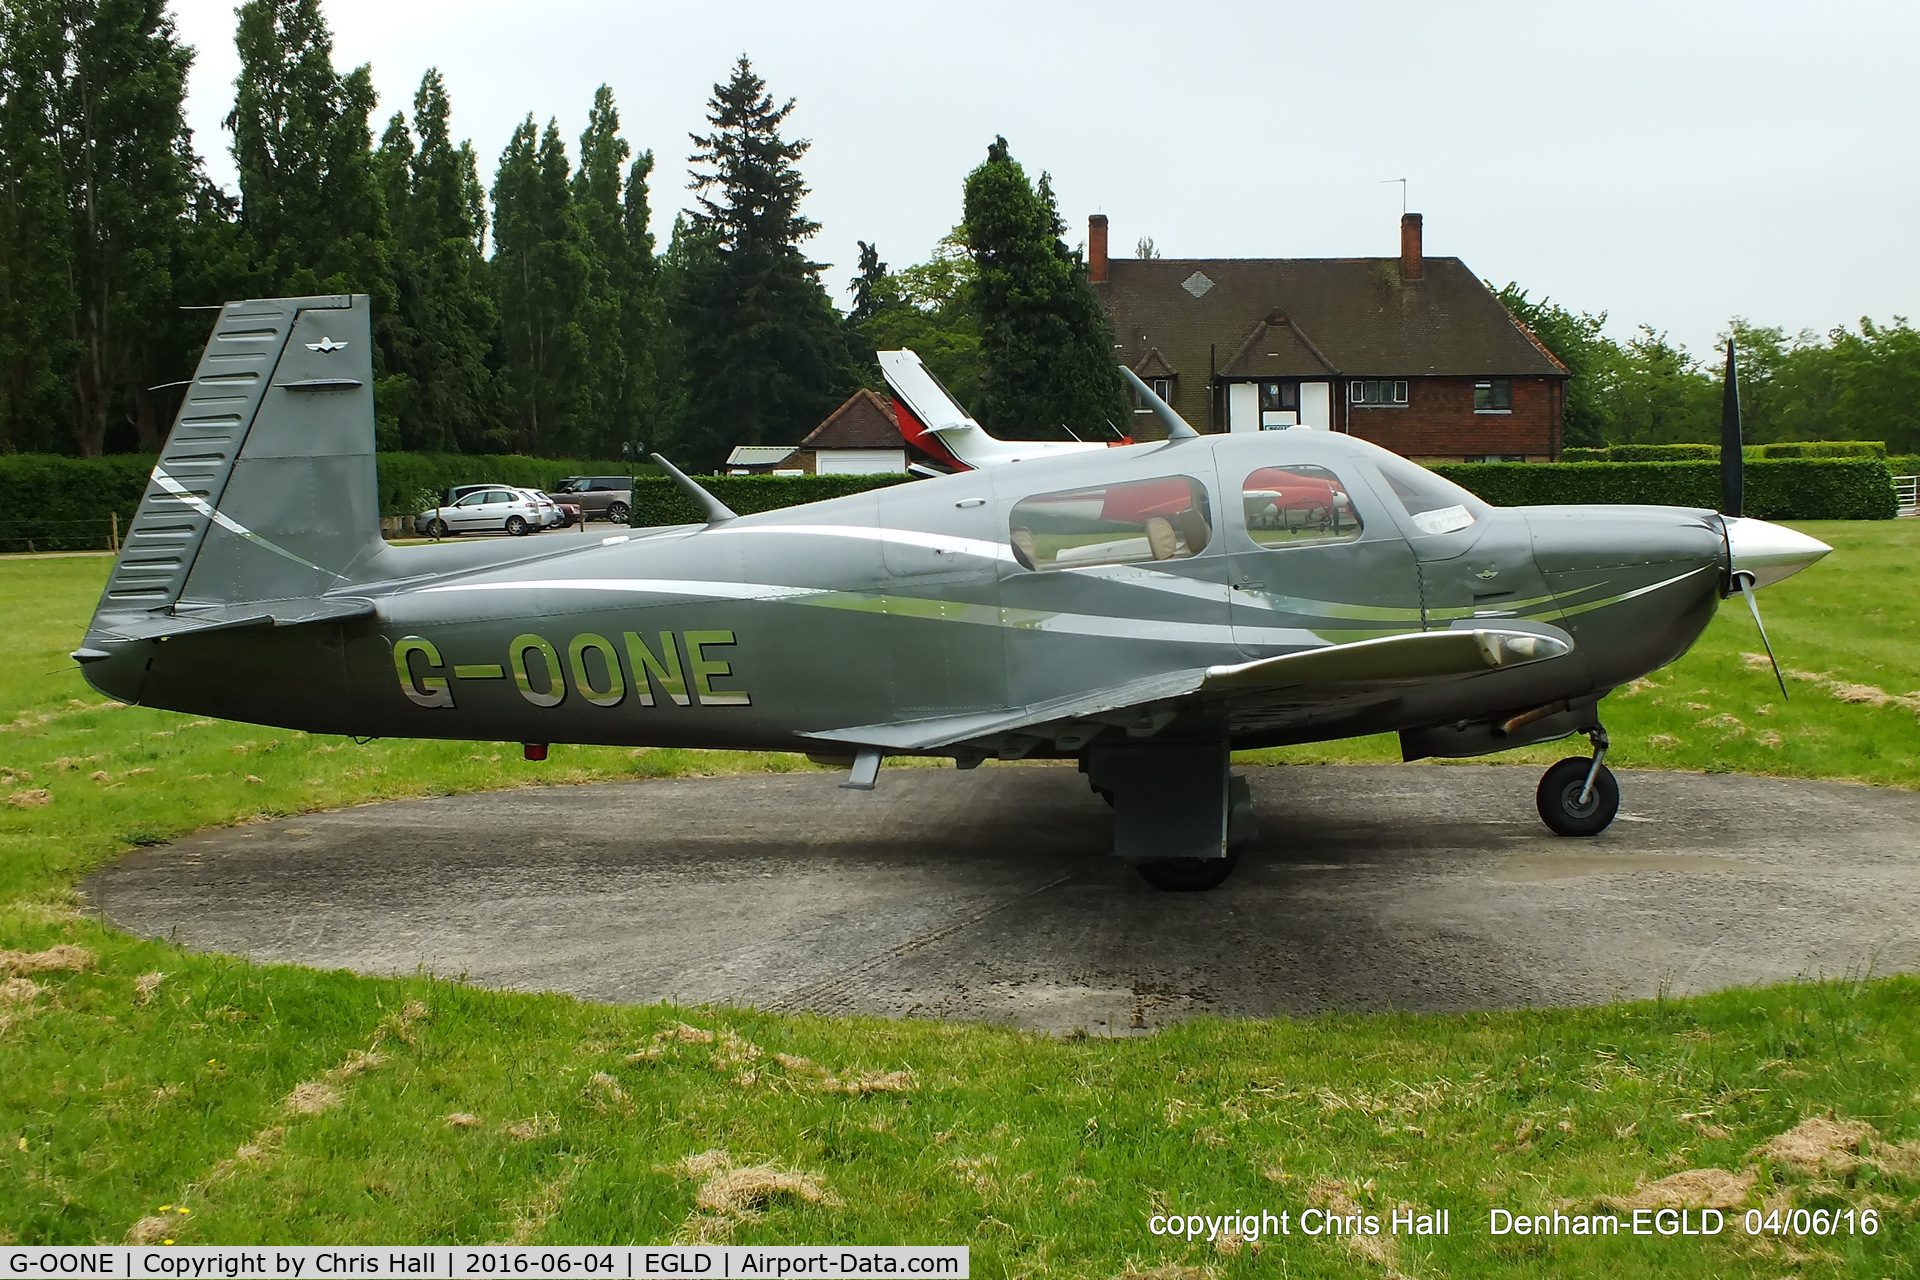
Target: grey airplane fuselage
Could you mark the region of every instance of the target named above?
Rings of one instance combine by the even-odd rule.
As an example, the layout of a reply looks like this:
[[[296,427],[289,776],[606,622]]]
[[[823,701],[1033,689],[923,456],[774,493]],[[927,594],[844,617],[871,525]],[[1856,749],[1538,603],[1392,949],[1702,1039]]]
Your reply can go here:
[[[1572,637],[1574,650],[1562,658],[1396,690],[1392,696],[1291,708],[1282,697],[1226,711],[1225,733],[1234,748],[1443,727],[1597,697],[1682,655],[1706,626],[1726,586],[1730,552],[1721,519],[1710,511],[1645,507],[1479,508],[1466,528],[1427,533],[1382,474],[1388,454],[1346,436],[1298,430],[1153,443],[995,467],[702,526],[380,549],[334,593],[372,602],[363,616],[267,628],[215,630],[122,644],[84,669],[96,688],[125,701],[305,730],[375,736],[791,750],[818,749],[808,733],[1026,708],[1172,669],[1223,666],[1360,639],[1483,623]],[[1010,531],[1015,505],[1032,495],[1182,478],[1201,486],[1213,525],[1197,554],[1131,563],[1029,569]],[[1298,466],[1336,475],[1350,501],[1345,539],[1276,546],[1256,539],[1243,489],[1255,471]],[[1041,738],[990,748],[1013,755],[1074,755],[1074,744]],[[1479,733],[1435,754],[1473,754],[1517,743]]]

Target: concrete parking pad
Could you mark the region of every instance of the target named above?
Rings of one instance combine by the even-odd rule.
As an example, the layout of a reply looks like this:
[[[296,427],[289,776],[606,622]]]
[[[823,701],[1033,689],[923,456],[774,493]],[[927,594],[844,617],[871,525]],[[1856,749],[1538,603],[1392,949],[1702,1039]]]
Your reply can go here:
[[[778,1010],[993,1021],[1058,1032],[1131,1035],[1198,1013],[1245,1016],[1337,1009],[1455,1010],[1591,1003],[1810,977],[1920,969],[1920,794],[1841,784],[1654,772],[1623,772],[1621,818],[1598,839],[1553,837],[1534,814],[1535,768],[1468,766],[1247,768],[1263,831],[1226,887],[1210,893],[1162,894],[1109,855],[1109,812],[1071,767],[888,770],[870,794],[839,789],[839,777],[814,773],[537,789],[378,805],[206,833],[129,856],[85,882],[90,901],[121,927],[199,949],[383,975],[424,969],[481,984],[623,1002],[729,1003]]]

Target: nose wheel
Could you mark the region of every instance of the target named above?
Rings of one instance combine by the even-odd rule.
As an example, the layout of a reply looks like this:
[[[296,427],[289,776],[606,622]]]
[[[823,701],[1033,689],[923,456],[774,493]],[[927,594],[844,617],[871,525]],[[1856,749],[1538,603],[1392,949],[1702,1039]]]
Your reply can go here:
[[[1558,835],[1572,837],[1594,836],[1606,829],[1616,817],[1619,805],[1619,786],[1614,776],[1604,763],[1608,742],[1605,730],[1597,727],[1589,732],[1595,752],[1590,759],[1571,757],[1560,761],[1547,770],[1537,789],[1537,808],[1545,824]]]

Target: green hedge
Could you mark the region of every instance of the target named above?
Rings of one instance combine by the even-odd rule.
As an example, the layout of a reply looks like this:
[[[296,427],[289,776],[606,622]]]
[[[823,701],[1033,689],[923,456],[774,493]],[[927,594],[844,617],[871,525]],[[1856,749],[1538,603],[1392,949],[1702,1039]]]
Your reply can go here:
[[[805,504],[890,486],[911,479],[905,474],[844,475],[785,477],[761,476],[702,476],[697,481],[737,514],[743,515]],[[646,477],[636,481],[631,524],[637,527],[699,523],[705,518],[673,481],[665,477]]]
[[[1892,474],[1898,476],[1907,476],[1920,475],[1920,454],[1889,456],[1887,463]]]
[[[153,455],[112,455],[91,459],[35,454],[0,455],[0,491],[10,496],[11,514],[0,518],[0,551],[107,550],[115,514],[121,533],[129,526],[144,495],[155,459]],[[580,474],[654,474],[658,470],[650,464],[505,456],[381,453],[377,461],[382,516],[410,516],[455,484],[496,482],[516,486],[549,488],[565,476]]]
[[[113,524],[109,514],[117,516],[119,531],[124,534],[145,492],[155,458],[150,455],[119,455],[90,459],[34,454],[0,455],[0,491],[9,495],[9,512],[0,519],[0,551],[107,550]]]
[[[1435,464],[1430,468],[1498,506],[1569,504],[1639,504],[1718,508],[1721,494],[1718,461],[1675,461],[1667,462],[1581,462],[1550,464]],[[1876,457],[1752,459],[1745,464],[1744,514],[1765,519],[1887,519],[1898,514],[1888,465]]]
[[[1719,445],[1706,443],[1678,443],[1655,445],[1623,444],[1598,448],[1566,448],[1562,455],[1562,462],[1660,462],[1694,460],[1719,460]],[[1887,458],[1884,442],[1860,441],[1812,441],[1748,445],[1742,451],[1746,459],[1872,457]]]

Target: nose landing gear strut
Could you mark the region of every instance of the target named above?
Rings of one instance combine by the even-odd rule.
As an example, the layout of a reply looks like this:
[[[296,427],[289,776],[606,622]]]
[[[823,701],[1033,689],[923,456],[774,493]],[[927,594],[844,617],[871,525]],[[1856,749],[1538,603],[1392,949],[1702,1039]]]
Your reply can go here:
[[[1536,798],[1538,811],[1548,827],[1561,836],[1593,836],[1606,829],[1617,815],[1619,804],[1619,786],[1614,776],[1604,763],[1609,741],[1605,728],[1597,724],[1587,732],[1594,750],[1591,759],[1571,757],[1560,761],[1547,770],[1539,785]]]

